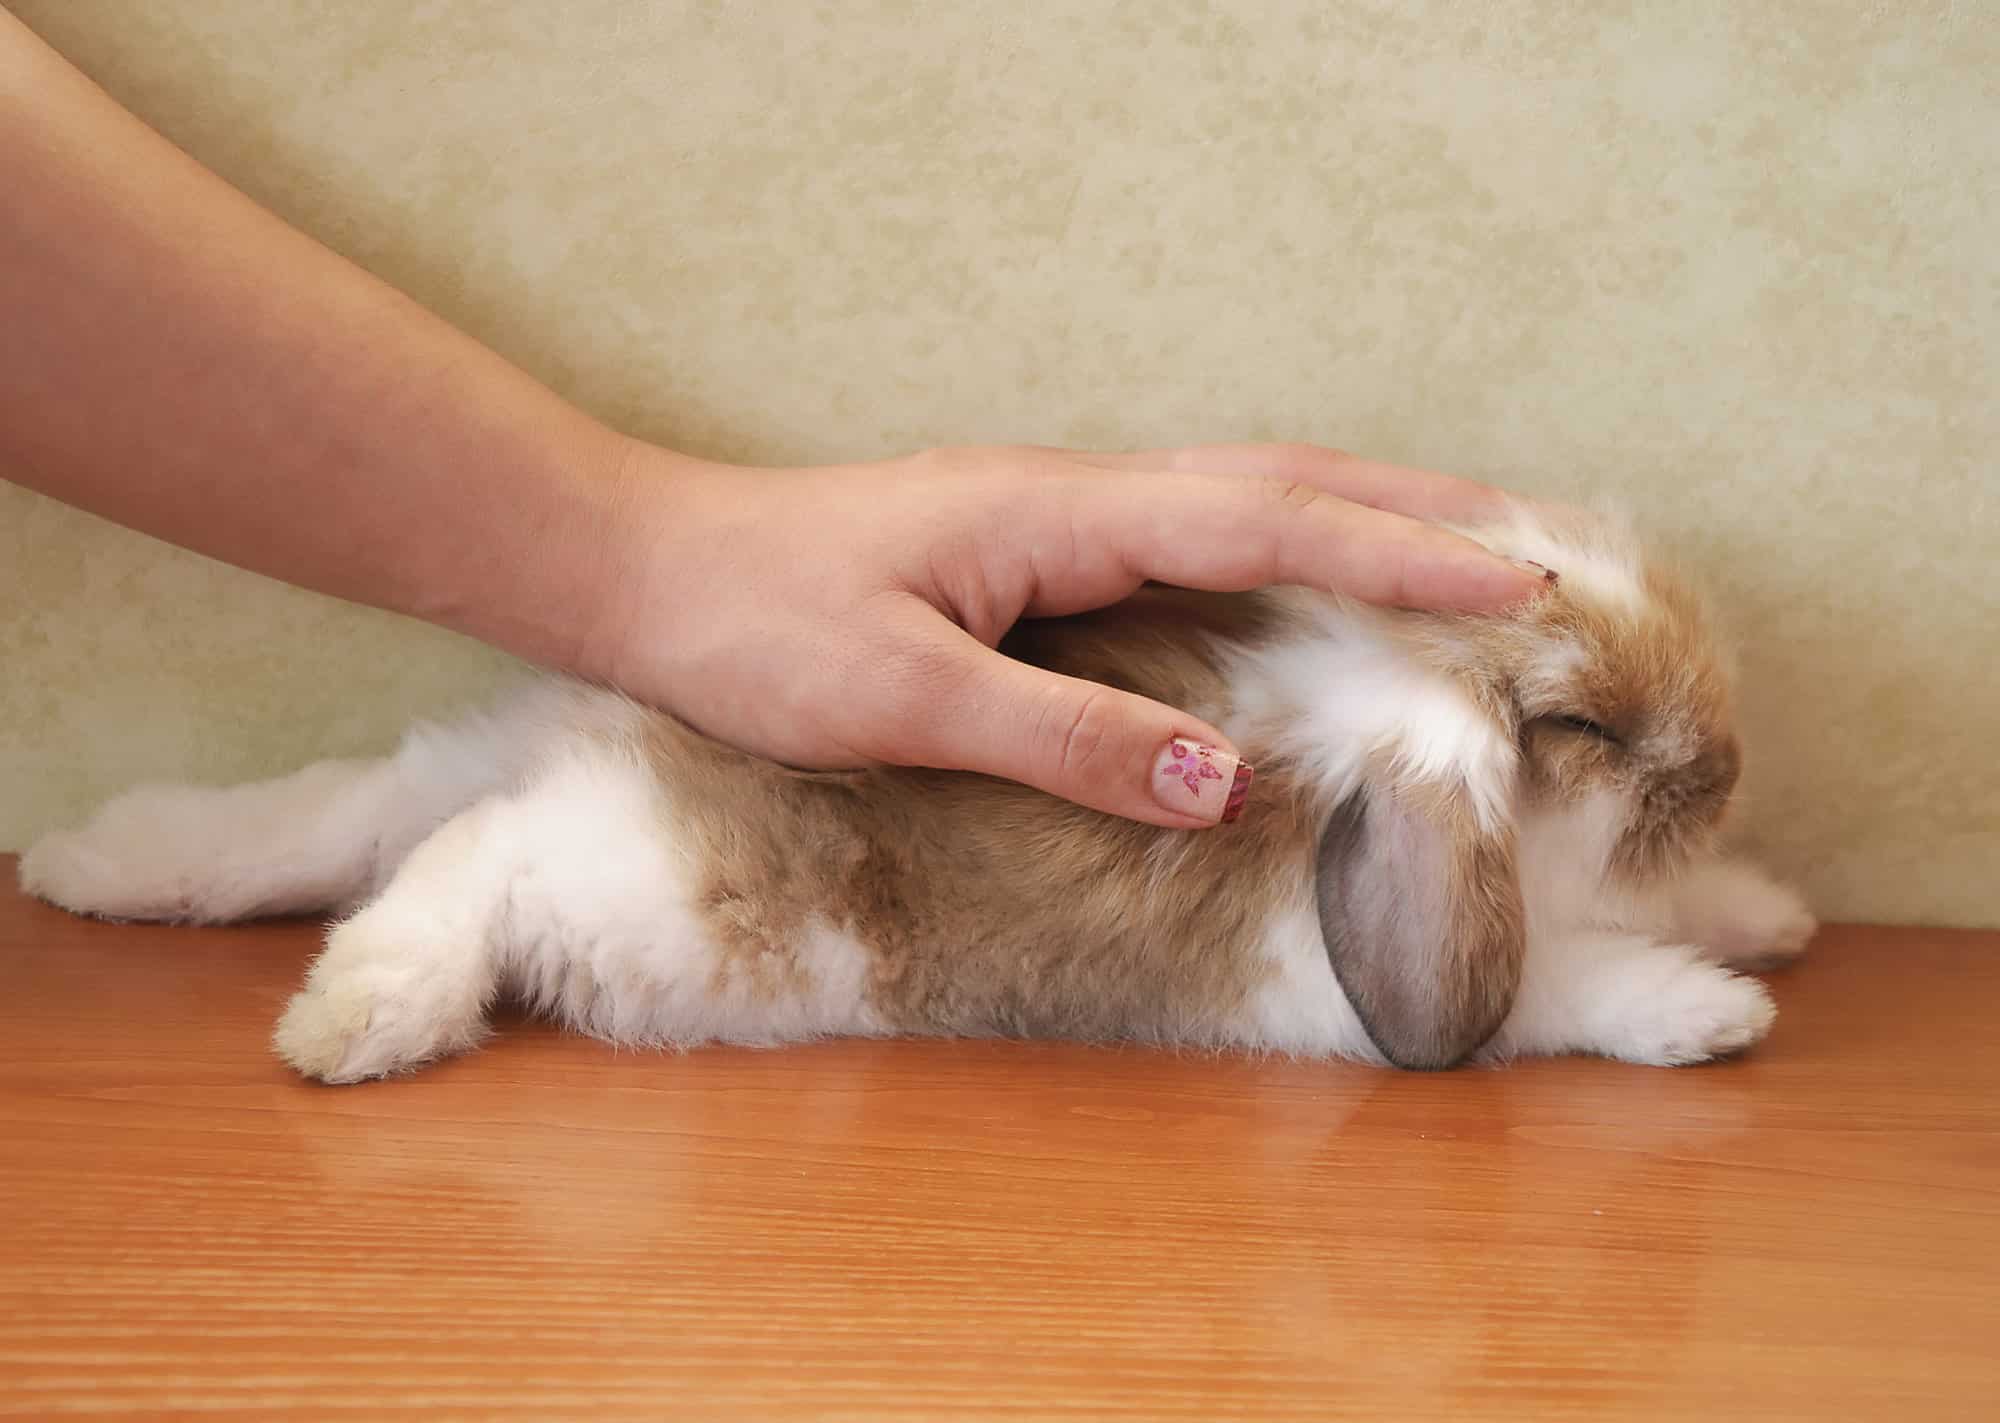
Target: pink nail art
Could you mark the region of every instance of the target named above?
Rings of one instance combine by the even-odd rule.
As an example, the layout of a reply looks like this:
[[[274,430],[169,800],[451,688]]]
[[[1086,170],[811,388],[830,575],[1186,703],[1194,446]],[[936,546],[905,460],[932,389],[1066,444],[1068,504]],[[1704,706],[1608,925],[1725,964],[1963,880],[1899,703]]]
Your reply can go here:
[[[1221,820],[1225,824],[1232,823],[1240,817],[1247,801],[1254,775],[1254,768],[1247,763],[1238,763]]]
[[[1241,813],[1253,773],[1251,768],[1230,753],[1180,737],[1169,742],[1155,763],[1154,796],[1164,806],[1179,813],[1196,816],[1212,824],[1234,821]]]

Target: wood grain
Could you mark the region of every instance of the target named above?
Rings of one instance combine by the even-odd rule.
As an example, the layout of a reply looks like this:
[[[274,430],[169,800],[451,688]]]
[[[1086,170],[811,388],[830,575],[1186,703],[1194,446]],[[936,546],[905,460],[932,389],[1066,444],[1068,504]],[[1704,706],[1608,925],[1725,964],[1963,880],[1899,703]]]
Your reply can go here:
[[[2000,1409],[2000,935],[1855,928],[1827,930],[1808,965],[1779,981],[1782,1020],[1765,1049],[1727,1066],[1669,1072],[1578,1060],[1425,1077],[1330,1065],[1021,1044],[861,1043],[654,1058],[513,1023],[483,1052],[398,1082],[335,1090],[294,1081],[265,1053],[264,1036],[316,941],[305,924],[202,931],[87,924],[25,901],[0,891],[0,1415],[863,1419],[1993,1418]]]

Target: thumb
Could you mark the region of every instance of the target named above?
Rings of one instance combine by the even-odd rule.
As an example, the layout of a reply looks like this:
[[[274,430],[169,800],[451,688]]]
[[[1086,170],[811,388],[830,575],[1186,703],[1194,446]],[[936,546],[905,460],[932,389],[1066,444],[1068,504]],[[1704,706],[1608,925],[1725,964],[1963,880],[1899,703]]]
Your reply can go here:
[[[1014,660],[967,636],[953,658],[959,664],[945,683],[952,689],[933,703],[922,760],[939,768],[968,770],[1020,782],[1093,809],[1159,826],[1192,829],[1232,822],[1242,813],[1254,771],[1213,726],[1152,700],[1083,679],[1058,674]]]

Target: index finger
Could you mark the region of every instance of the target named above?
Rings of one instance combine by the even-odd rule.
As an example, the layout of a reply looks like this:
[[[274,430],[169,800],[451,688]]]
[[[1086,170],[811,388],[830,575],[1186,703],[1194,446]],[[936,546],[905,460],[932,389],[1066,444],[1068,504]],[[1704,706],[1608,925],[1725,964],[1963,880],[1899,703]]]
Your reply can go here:
[[[1168,473],[1081,481],[1075,488],[1070,512],[1073,548],[1099,551],[1096,560],[1072,560],[1066,589],[1043,586],[1036,595],[1034,612],[1073,611],[1105,590],[1081,586],[1091,581],[1086,566],[1135,582],[1149,580],[1213,591],[1240,591],[1279,583],[1318,587],[1389,607],[1490,612],[1527,600],[1547,585],[1546,571],[1513,562],[1462,536],[1407,516],[1346,500],[1301,482]]]
[[[1298,482],[1360,505],[1426,520],[1471,523],[1502,515],[1509,495],[1492,486],[1439,473],[1369,460],[1331,448],[1295,443],[1223,443],[1120,453],[1061,451],[1074,462],[1106,469],[1225,475]]]

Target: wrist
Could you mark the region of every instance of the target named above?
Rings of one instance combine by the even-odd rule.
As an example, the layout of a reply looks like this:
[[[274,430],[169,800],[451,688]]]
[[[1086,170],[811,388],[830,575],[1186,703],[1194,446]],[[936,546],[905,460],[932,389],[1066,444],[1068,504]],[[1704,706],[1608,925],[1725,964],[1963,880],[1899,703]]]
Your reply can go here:
[[[508,441],[511,468],[488,469],[476,500],[465,503],[466,521],[440,543],[457,554],[432,563],[430,580],[408,612],[542,666],[586,677],[602,676],[591,657],[634,543],[628,510],[634,442],[581,415],[553,435]]]
[[[569,571],[561,579],[563,594],[548,637],[560,650],[546,662],[575,676],[616,686],[635,696],[657,702],[663,695],[659,650],[681,643],[675,624],[691,610],[702,575],[699,555],[716,544],[714,510],[729,468],[615,433],[594,474],[577,490],[575,507],[563,523],[558,561]]]

